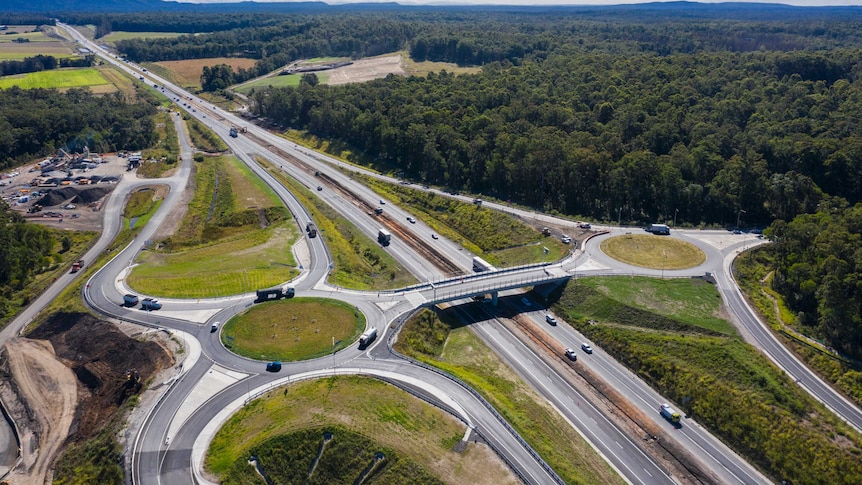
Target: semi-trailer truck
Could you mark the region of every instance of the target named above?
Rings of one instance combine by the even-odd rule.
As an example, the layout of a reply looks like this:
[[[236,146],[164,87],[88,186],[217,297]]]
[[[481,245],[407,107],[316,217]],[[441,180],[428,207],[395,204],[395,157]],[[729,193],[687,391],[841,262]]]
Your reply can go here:
[[[657,235],[670,235],[670,229],[668,225],[662,224],[651,224],[647,229],[647,231]]]

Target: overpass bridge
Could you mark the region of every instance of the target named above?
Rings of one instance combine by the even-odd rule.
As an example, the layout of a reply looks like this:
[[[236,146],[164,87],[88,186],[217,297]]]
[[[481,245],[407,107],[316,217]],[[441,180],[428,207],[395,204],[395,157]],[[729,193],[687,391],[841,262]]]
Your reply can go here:
[[[429,307],[442,303],[490,294],[492,298],[492,303],[496,306],[499,292],[514,289],[528,287],[556,286],[570,279],[571,275],[558,265],[541,264],[515,268],[511,268],[485,272],[416,285],[397,291],[403,294],[404,298],[415,307]]]

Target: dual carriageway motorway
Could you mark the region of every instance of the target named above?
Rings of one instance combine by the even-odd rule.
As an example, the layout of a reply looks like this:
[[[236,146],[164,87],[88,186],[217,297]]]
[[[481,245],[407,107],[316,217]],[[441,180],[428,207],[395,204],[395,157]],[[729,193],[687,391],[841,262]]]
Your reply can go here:
[[[207,483],[201,474],[203,453],[218,424],[249,397],[290,381],[335,373],[371,375],[386,380],[449,411],[464,422],[470,433],[479,433],[526,483],[559,483],[559,478],[486,402],[466,386],[442,374],[394,355],[388,345],[398,326],[416,308],[489,291],[493,289],[532,286],[538,282],[591,274],[644,274],[649,276],[686,277],[712,272],[723,297],[746,340],[760,348],[801,385],[857,429],[862,429],[862,412],[821,381],[788,352],[756,318],[730,276],[729,265],[740,248],[759,242],[717,232],[675,231],[673,236],[692,242],[707,253],[707,262],[693,270],[657,272],[628,266],[602,255],[596,242],[622,230],[609,228],[610,234],[597,237],[562,262],[454,279],[428,252],[432,229],[421,223],[403,224],[410,214],[391,204],[384,206],[388,223],[397,227],[388,251],[421,281],[435,282],[403,291],[372,293],[336,289],[326,283],[332,260],[321,238],[306,239],[310,262],[293,284],[300,295],[337,298],[357,306],[381,335],[365,352],[351,346],[330,357],[284,365],[281,375],[262,372],[265,364],[234,355],[222,346],[216,334],[210,334],[210,322],[224,321],[253,303],[254,294],[200,301],[162,300],[164,307],[157,314],[158,326],[178,331],[197,357],[166,390],[139,430],[132,456],[133,483]],[[143,76],[173,100],[178,98],[191,107],[187,112],[209,126],[226,141],[235,154],[273,188],[303,228],[312,217],[277,180],[255,162],[254,156],[265,158],[311,189],[323,184],[322,198],[370,237],[375,237],[381,223],[366,208],[377,203],[378,195],[349,177],[350,170],[361,170],[304,149],[253,125],[236,139],[228,136],[229,125],[246,125],[245,120],[220,110],[158,77],[122,61],[67,26],[62,26],[80,42],[107,61],[137,77]],[[630,483],[675,483],[663,466],[644,452],[640,436],[629,436],[587,401],[552,361],[560,356],[537,354],[497,321],[493,314],[476,315],[469,304],[463,307],[472,314],[474,331],[552,405]],[[689,418],[676,430],[658,415],[658,405],[667,400],[598,348],[591,356],[581,354],[577,364],[588,366],[666,433],[661,438],[675,440],[695,457],[707,481],[726,483],[768,483],[768,479]],[[190,172],[192,150],[184,136],[180,136],[182,158],[180,171],[169,179],[122,181],[105,206],[105,230],[98,244],[85,257],[91,262],[119,231],[120,212],[127,193],[141,185],[165,184],[170,187],[169,196],[137,239],[90,278],[83,293],[88,305],[107,316],[154,326],[152,315],[121,307],[125,273],[139,252],[177,202]],[[213,368],[229,370],[236,379],[190,409],[190,398]],[[442,238],[433,241],[433,248],[468,274],[473,256],[456,243]],[[578,348],[585,339],[567,324],[544,329],[562,347]],[[502,304],[515,306],[537,322],[544,322],[544,312],[524,307],[513,288],[503,292]],[[485,206],[563,225],[572,223],[485,202]],[[50,301],[53,287],[16,321],[18,329],[36,314],[40,300]],[[0,335],[4,339],[16,331],[12,322]],[[54,284],[59,288],[71,282],[71,274]],[[313,174],[316,170],[326,174],[325,180]]]

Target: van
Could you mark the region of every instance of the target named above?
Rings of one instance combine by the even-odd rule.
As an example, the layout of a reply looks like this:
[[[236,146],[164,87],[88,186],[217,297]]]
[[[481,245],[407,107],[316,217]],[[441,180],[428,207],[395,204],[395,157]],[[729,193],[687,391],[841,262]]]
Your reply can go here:
[[[546,314],[546,322],[550,324],[551,325],[557,325],[557,320],[554,316],[550,314]]]
[[[137,305],[139,301],[139,299],[137,295],[129,294],[125,294],[123,300],[123,305],[127,307],[133,307]]]

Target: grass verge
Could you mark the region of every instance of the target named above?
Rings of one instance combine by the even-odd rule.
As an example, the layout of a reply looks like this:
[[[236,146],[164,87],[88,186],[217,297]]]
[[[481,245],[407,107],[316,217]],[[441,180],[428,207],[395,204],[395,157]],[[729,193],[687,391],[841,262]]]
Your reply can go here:
[[[194,146],[198,149],[207,152],[214,153],[227,151],[228,147],[221,138],[218,137],[215,133],[202,123],[188,115],[183,115],[186,122],[191,140]]]
[[[177,167],[177,163],[179,158],[179,143],[177,133],[172,118],[171,112],[160,112],[154,116],[156,129],[158,140],[156,144],[143,152],[144,161],[137,170],[137,175],[144,178],[157,178],[163,176],[164,173]]]
[[[345,218],[313,193],[266,160],[258,159],[259,163],[287,187],[311,214],[319,230],[319,234],[326,242],[334,261],[334,266],[329,279],[331,283],[344,287],[362,290],[400,288],[414,284],[417,280],[374,241],[369,238]]]
[[[231,318],[224,327],[221,337],[226,347],[240,355],[254,359],[288,361],[300,361],[328,355],[351,345],[365,329],[366,322],[363,314],[353,306],[337,300],[317,298],[292,298],[287,300],[263,303],[252,307],[248,310]]]
[[[415,480],[429,473],[445,483],[458,484],[511,484],[517,482],[502,462],[483,445],[470,445],[461,454],[452,450],[464,433],[464,425],[446,413],[392,386],[370,378],[354,377],[338,377],[295,383],[286,388],[276,390],[244,407],[228,420],[215,436],[208,451],[205,466],[224,483],[246,483],[232,478],[236,467],[244,477],[247,470],[255,471],[246,462],[253,449],[258,454],[276,443],[275,438],[286,436],[298,443],[311,443],[310,448],[296,446],[282,449],[300,451],[296,459],[308,464],[316,457],[320,448],[322,429],[348,430],[374,443],[373,452],[383,448],[393,450],[400,460],[412,463],[424,473],[408,474],[414,480],[402,481],[377,478],[371,483],[427,483]],[[333,478],[326,483],[353,482],[357,475],[348,473],[340,480]],[[305,439],[297,432],[307,430],[318,439]],[[311,467],[300,468],[304,477]]]
[[[195,194],[189,204],[187,212],[177,232],[140,254],[139,263],[128,277],[128,284],[140,292],[166,297],[199,298],[237,294],[277,285],[293,278],[298,272],[290,248],[298,235],[290,222],[288,211],[268,188],[235,158],[225,157],[207,157],[204,162],[198,163],[195,178]]]
[[[715,289],[695,280],[672,280],[660,282],[668,287],[660,293],[652,284],[645,294],[639,294],[643,279],[620,278],[585,278],[569,284],[552,307],[555,312],[628,367],[683,410],[774,479],[791,481],[798,484],[831,483],[860,483],[862,479],[862,438],[792,382],[764,356],[736,335],[724,332],[703,315],[716,312],[703,303],[713,299],[717,308],[719,299]],[[643,309],[628,304],[633,298],[638,301],[665,300],[659,305],[673,310]],[[656,315],[645,319],[645,312]],[[614,291],[626,286],[624,291]]]
[[[435,193],[400,184],[392,184],[370,177],[354,175],[382,197],[410,211],[441,235],[459,243],[471,252],[480,256],[493,265],[503,267],[561,259],[571,248],[555,238],[546,237],[536,230],[505,213],[447,197],[440,196]],[[544,248],[548,249],[548,254],[544,254]]]
[[[395,347],[398,351],[450,373],[468,384],[490,402],[559,475],[568,483],[625,483],[614,471],[570,425],[472,332],[461,324],[451,310],[444,310],[439,314],[423,309],[404,325]]]
[[[702,264],[706,259],[705,253],[692,244],[676,239],[651,235],[628,235],[612,237],[603,241],[600,246],[602,251],[609,256],[625,263],[644,268],[673,270],[690,268]]]

